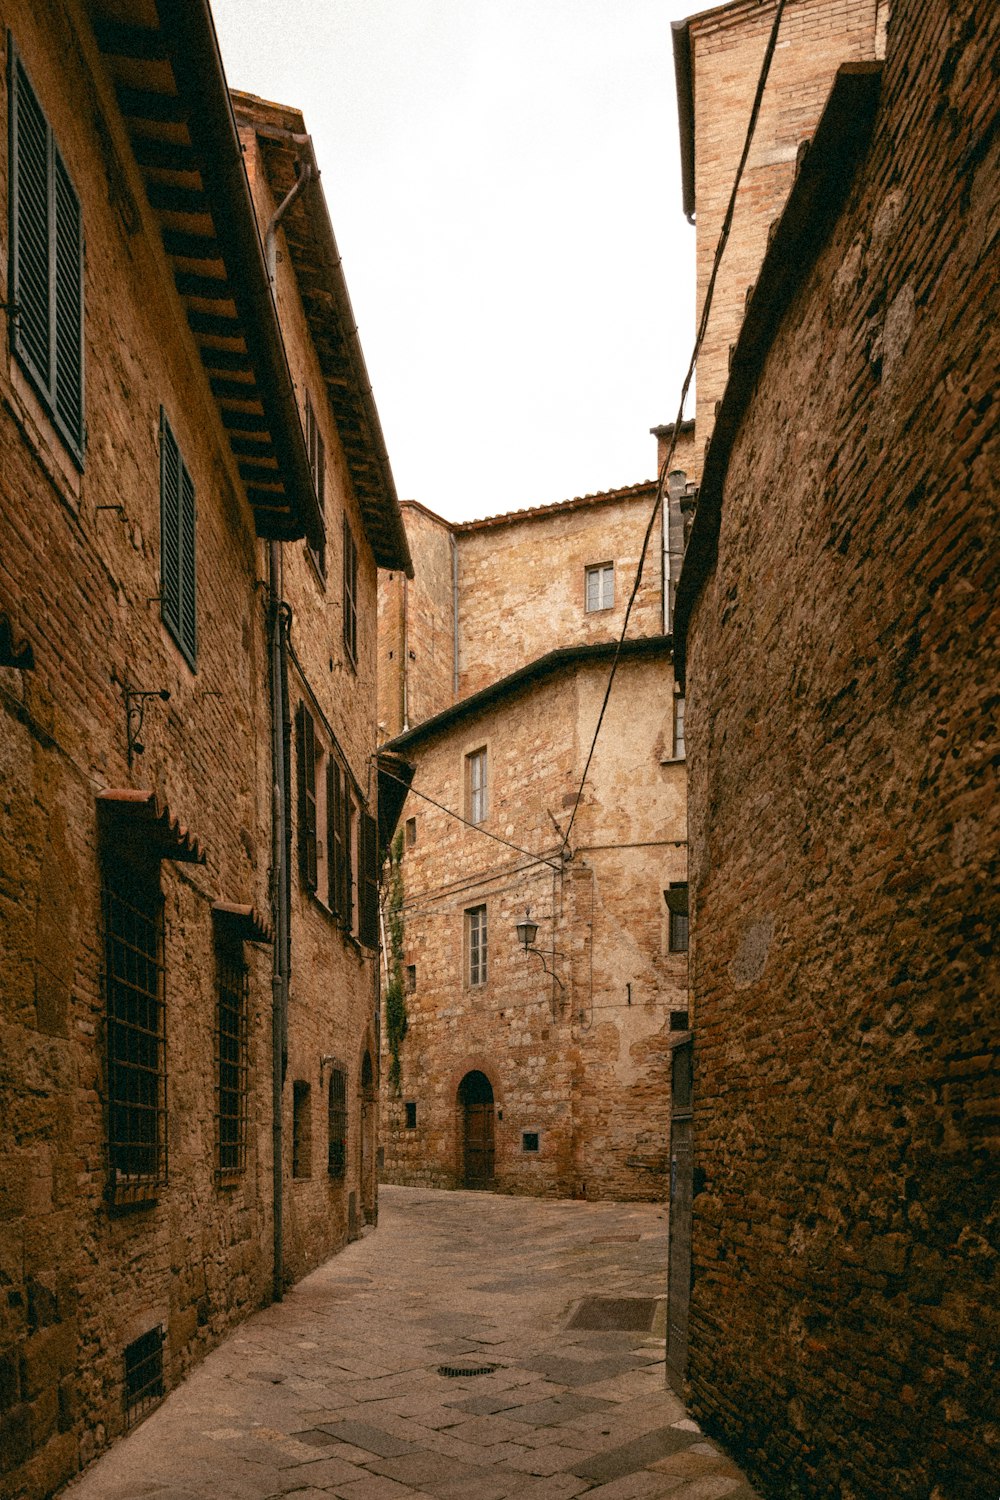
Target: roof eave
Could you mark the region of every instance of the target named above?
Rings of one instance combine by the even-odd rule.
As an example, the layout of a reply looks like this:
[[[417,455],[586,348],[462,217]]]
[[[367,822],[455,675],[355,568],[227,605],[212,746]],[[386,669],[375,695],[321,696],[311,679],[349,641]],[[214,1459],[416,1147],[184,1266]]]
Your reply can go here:
[[[684,214],[689,222],[694,223],[695,206],[694,141],[694,76],[691,49],[690,20],[671,22],[681,162],[682,204]]]

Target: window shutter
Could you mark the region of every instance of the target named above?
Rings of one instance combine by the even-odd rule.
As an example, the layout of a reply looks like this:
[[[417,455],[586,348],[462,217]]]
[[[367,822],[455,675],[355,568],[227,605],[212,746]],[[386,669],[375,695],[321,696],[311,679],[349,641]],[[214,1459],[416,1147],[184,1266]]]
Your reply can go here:
[[[338,813],[339,767],[331,754],[327,760],[326,775],[327,780],[326,795],[327,827],[326,831],[327,849],[327,866],[328,884],[327,899],[329,907],[335,915],[339,914],[339,896],[337,867],[338,845]]]
[[[82,221],[79,202],[58,152],[53,148],[55,187],[55,359],[54,408],[74,446],[81,451],[83,444],[83,370]]]
[[[19,57],[11,70],[14,98],[12,102],[11,181],[13,186],[12,225],[14,231],[12,296],[17,306],[17,315],[13,322],[15,351],[26,362],[44,389],[49,391],[51,378],[50,341],[50,249],[49,138],[47,124]]]
[[[180,541],[180,458],[176,440],[161,408],[161,617],[177,640],[181,639],[181,564]]]
[[[348,932],[352,932],[354,923],[353,892],[352,808],[352,797],[347,776],[345,771],[343,784],[342,807],[342,821],[344,858],[343,915],[344,926]]]
[[[345,646],[352,663],[357,663],[357,587],[358,557],[356,545],[346,516],[343,521],[343,625]]]
[[[196,656],[197,641],[196,612],[195,529],[195,494],[193,484],[185,466],[180,463],[179,519],[179,554],[180,558],[179,599],[179,641],[193,667]]]
[[[300,874],[308,890],[315,891],[317,887],[316,812],[315,777],[315,745],[313,720],[301,702],[296,713],[297,768],[298,776],[298,818]]]
[[[362,945],[372,950],[377,950],[379,943],[377,826],[375,820],[364,809],[361,814],[361,848],[360,911],[359,934]]]

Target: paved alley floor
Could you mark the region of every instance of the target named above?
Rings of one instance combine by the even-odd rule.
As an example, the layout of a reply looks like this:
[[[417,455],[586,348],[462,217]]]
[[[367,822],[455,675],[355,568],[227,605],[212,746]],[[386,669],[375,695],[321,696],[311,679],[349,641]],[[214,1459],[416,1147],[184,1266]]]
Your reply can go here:
[[[485,1194],[387,1187],[380,1190],[380,1225],[232,1333],[151,1416],[67,1489],[66,1500],[254,1500],[290,1495],[296,1500],[392,1500],[416,1497],[451,1500],[564,1500],[584,1493],[592,1500],[754,1500],[754,1491],[714,1444],[706,1440],[665,1385],[663,1355],[666,1218],[658,1205],[544,1201]],[[618,1306],[588,1304],[592,1297],[618,1300]]]

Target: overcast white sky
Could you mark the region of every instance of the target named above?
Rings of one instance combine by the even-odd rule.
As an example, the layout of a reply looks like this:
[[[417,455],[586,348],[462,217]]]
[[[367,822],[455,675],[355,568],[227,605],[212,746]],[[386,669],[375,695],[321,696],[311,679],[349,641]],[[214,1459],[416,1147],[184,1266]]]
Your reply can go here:
[[[639,482],[655,474],[653,425],[673,419],[693,336],[694,231],[681,213],[670,21],[702,7],[669,0],[281,0],[212,0],[229,84],[302,109],[314,142],[399,494],[458,520]]]

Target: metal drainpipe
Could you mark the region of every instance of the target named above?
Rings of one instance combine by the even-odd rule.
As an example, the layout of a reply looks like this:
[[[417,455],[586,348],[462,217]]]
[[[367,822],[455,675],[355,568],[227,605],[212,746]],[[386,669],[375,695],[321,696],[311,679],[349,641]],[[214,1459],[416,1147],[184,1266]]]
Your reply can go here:
[[[275,1302],[283,1298],[283,1088],[288,1046],[288,1005],[291,951],[290,934],[290,892],[287,833],[290,817],[286,796],[288,780],[285,758],[285,731],[286,633],[290,610],[284,600],[281,542],[269,543],[269,613],[271,637],[272,800],[272,868],[274,872],[274,953],[272,983],[272,1103],[273,1293]],[[272,216],[265,234],[265,252],[268,275],[273,295],[277,262],[276,235],[280,220],[313,178],[311,164],[299,162],[296,182]]]
[[[404,732],[409,729],[409,679],[408,664],[409,658],[408,635],[408,580],[404,571],[402,585],[402,715]]]
[[[454,532],[449,532],[452,556],[452,595],[453,617],[453,697],[457,701],[459,694],[459,579],[457,539]]]

